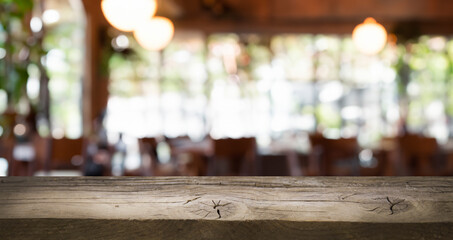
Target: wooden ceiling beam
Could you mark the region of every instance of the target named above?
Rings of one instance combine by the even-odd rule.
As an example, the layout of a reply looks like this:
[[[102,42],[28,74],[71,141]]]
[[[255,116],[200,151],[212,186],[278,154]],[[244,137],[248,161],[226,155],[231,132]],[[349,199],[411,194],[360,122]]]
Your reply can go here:
[[[256,21],[210,20],[202,18],[197,19],[183,20],[175,20],[174,22],[176,31],[200,31],[207,34],[212,33],[225,33],[229,32],[238,33],[256,33],[271,34],[294,33],[329,34],[351,34],[355,26],[361,22],[353,21],[331,21],[315,20],[311,21],[307,20],[303,21]],[[379,22],[391,33],[395,32],[397,26],[402,24],[407,28],[414,28],[419,34],[440,35],[449,35],[453,34],[452,22],[448,21],[427,21],[423,22],[413,21],[402,22],[384,21]]]
[[[423,33],[436,34],[453,34],[453,28],[448,26],[453,24],[453,1],[443,0],[364,0],[360,1],[354,0],[238,0],[217,0],[223,7],[223,12],[219,13],[212,9],[202,8],[200,4],[194,4],[193,1],[174,0],[185,10],[180,18],[172,18],[176,23],[176,29],[196,29],[211,32],[299,32],[322,33],[350,33],[355,26],[367,17],[374,17],[388,29],[398,24],[418,23],[416,27]]]

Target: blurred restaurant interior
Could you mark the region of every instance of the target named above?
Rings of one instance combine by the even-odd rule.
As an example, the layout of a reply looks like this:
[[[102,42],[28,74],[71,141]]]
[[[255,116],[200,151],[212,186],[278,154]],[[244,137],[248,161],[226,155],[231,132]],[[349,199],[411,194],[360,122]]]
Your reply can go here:
[[[360,176],[453,176],[453,1],[443,0],[303,0],[16,0],[0,0],[0,176],[322,176],[337,175]]]

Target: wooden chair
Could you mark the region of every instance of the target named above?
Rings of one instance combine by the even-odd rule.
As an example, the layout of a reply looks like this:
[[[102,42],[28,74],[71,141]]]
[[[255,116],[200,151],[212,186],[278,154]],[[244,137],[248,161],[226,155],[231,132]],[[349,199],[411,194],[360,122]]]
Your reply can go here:
[[[144,153],[149,154],[153,163],[159,162],[157,152],[157,148],[158,142],[156,138],[150,137],[143,137],[145,138],[140,138],[138,139],[139,145],[139,149],[141,153]]]
[[[47,144],[46,140],[37,134],[34,134],[29,137],[29,142],[24,143],[22,142],[15,141],[13,148],[13,152],[11,164],[12,176],[33,176],[37,170],[42,170],[44,165],[44,161],[46,156]],[[28,157],[24,159],[23,152],[28,152]]]
[[[175,164],[178,169],[178,174],[186,176],[202,176],[207,175],[207,167],[209,158],[212,154],[212,139],[209,137],[207,137],[201,141],[196,142],[191,139],[187,136],[180,136],[175,138],[170,138],[166,137],[166,141],[170,147],[171,157],[171,162]]]
[[[425,137],[417,135],[408,134],[398,138],[400,153],[401,164],[403,168],[402,170],[404,175],[418,175],[422,176],[433,175],[438,175],[438,163],[439,149],[436,138]]]
[[[49,151],[49,143],[48,139],[40,137],[37,133],[31,136],[31,144],[33,148],[35,155],[34,159],[31,161],[19,161],[15,159],[13,154],[15,146],[17,143],[15,139],[11,138],[0,138],[0,157],[7,159],[8,163],[8,176],[33,176],[36,171],[41,171],[45,169],[46,161],[48,157]]]
[[[360,175],[360,161],[358,156],[359,154],[360,148],[356,138],[327,139],[319,135],[314,136],[310,136],[310,138],[312,149],[310,158],[311,172],[320,175]]]
[[[326,175],[360,175],[360,161],[358,156],[360,151],[360,148],[358,143],[357,138],[343,138],[339,139],[324,139],[324,149],[323,153],[324,157],[323,168]]]
[[[395,137],[383,137],[380,141],[378,147],[373,149],[373,156],[375,156],[377,160],[377,165],[375,168],[377,174],[373,175],[388,176],[393,176],[397,175],[398,143],[398,139]]]
[[[35,149],[36,155],[36,159],[34,165],[34,171],[40,171],[45,170],[47,158],[48,158],[48,153],[50,150],[50,143],[49,139],[42,137],[37,134],[36,134],[34,138],[33,139],[33,144]]]
[[[50,153],[49,153],[45,169],[48,170],[80,170],[83,164],[84,142],[83,138],[72,139],[64,138],[60,139],[56,139],[52,138],[50,141]]]
[[[208,167],[208,175],[225,175],[229,176],[240,175],[256,175],[256,139],[253,137],[246,138],[232,139],[233,138],[217,139],[213,139],[213,154]]]
[[[180,154],[178,151],[178,149],[179,147],[184,145],[188,142],[191,142],[191,140],[189,136],[185,135],[181,136],[175,137],[169,137],[165,136],[165,141],[168,145],[170,149],[170,161],[175,164],[177,164],[178,158]]]
[[[153,171],[159,164],[159,162],[157,152],[157,148],[158,142],[156,138],[150,137],[146,137],[142,138],[138,139],[139,150],[141,158],[141,161],[140,174],[147,176],[155,175],[154,171]]]
[[[311,148],[308,158],[307,170],[303,171],[304,172],[309,176],[314,176],[323,175],[321,168],[322,160],[322,155],[324,150],[324,146],[323,146],[325,138],[321,134],[317,133],[313,134],[310,134],[309,137]]]
[[[0,158],[4,158],[7,160],[8,164],[8,170],[7,172],[8,176],[13,176],[13,166],[14,162],[13,161],[13,157],[14,139],[8,138],[0,138]]]
[[[291,175],[290,170],[290,165],[288,160],[288,156],[285,154],[268,154],[264,155],[260,155],[259,158],[259,175],[262,176],[289,176]]]
[[[157,149],[159,142],[156,138],[152,137],[146,137],[138,139],[140,154],[141,152],[142,161],[140,170],[134,175],[157,176],[171,176],[178,175],[174,164],[170,162],[165,164],[161,163],[158,156]],[[128,176],[133,174],[129,173]]]

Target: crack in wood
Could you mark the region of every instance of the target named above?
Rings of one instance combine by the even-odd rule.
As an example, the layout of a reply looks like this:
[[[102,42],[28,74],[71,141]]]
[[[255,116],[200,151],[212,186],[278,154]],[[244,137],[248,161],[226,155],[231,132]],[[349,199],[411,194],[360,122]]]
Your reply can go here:
[[[220,204],[221,200],[219,200],[216,204],[212,199],[213,205],[214,203],[213,209],[216,209],[218,207],[227,206],[228,205],[232,203]]]
[[[192,212],[197,215],[199,215],[204,213],[205,212],[207,213],[202,217],[205,218],[212,212],[205,209],[199,209]]]
[[[367,210],[368,211],[373,212],[379,209],[381,207],[375,207],[375,208]]]
[[[407,201],[404,199],[398,199],[396,198],[392,200],[391,198],[387,196],[388,197],[382,198],[377,198],[373,200],[381,201],[385,201],[385,206],[383,202],[377,206],[370,209],[366,209],[366,211],[373,212],[380,214],[388,213],[388,215],[392,215],[407,211],[410,205],[409,203],[404,203]]]
[[[339,198],[341,200],[345,200],[358,194],[356,193],[351,193],[353,194],[345,195],[340,195]]]
[[[225,214],[221,214],[221,210],[225,213],[226,212],[228,216],[229,214],[227,213],[231,213],[230,205],[233,203],[221,203],[221,199],[216,202],[217,201],[211,200],[212,204],[208,203],[200,202],[198,203],[207,207],[201,207],[191,212],[202,217],[202,218],[206,218],[210,216],[212,214],[218,215],[217,219],[223,218],[221,217]],[[223,207],[224,207],[224,209],[219,209]]]
[[[185,205],[196,200],[201,198],[202,197],[197,197],[193,199],[191,199],[186,201],[183,205]]]
[[[388,215],[393,215],[394,213],[394,209],[393,211],[394,206],[395,206],[405,201],[404,199],[401,200],[396,202],[392,202],[389,198],[390,197],[386,197],[386,199],[390,205],[390,210],[392,212]]]
[[[212,200],[213,204],[214,204],[213,209],[216,209],[217,208],[217,213],[219,217],[219,219],[221,218],[220,209],[218,209],[218,207],[226,206],[230,204],[231,203],[221,204],[220,205],[221,200],[220,200],[216,203],[215,204],[214,200]]]

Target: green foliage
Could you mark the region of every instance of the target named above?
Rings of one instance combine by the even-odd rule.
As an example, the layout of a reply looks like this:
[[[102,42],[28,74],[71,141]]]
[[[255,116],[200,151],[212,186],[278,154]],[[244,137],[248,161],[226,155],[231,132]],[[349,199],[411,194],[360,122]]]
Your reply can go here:
[[[339,129],[341,125],[341,117],[338,112],[329,105],[327,104],[321,104],[316,107],[315,112],[315,116],[318,121],[318,123],[324,127],[329,128]]]
[[[0,65],[0,88],[7,92],[9,104],[17,102],[23,96],[28,77],[27,66],[30,62],[30,57],[36,51],[36,46],[27,42],[30,34],[26,29],[26,24],[23,19],[33,8],[33,0],[0,0],[0,21],[1,25],[0,30],[0,46],[6,53],[3,60]]]
[[[34,1],[32,0],[0,0],[0,9],[4,12],[6,13],[4,17],[8,16],[9,17],[22,18],[26,15],[25,14],[32,10],[33,8]]]

